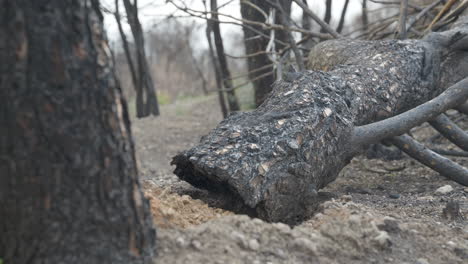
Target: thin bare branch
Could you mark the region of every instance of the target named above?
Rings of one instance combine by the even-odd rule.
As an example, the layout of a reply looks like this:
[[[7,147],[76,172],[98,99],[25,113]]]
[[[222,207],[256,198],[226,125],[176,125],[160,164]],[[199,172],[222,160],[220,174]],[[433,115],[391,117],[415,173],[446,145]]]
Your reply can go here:
[[[226,53],[224,54],[228,57],[236,59],[242,59],[249,58],[262,55],[265,54],[273,54],[277,52],[267,51],[259,51],[257,52],[240,56],[231,55]]]
[[[449,0],[440,11],[429,25],[426,29],[426,32],[430,31],[436,22],[438,22],[450,9],[457,1],[458,0]]]
[[[274,64],[275,63],[271,63],[255,69],[246,73],[242,74],[232,77],[231,76],[231,80],[238,79],[244,77],[246,77],[253,73],[264,70],[265,69],[267,69],[273,66]]]
[[[231,88],[221,89],[221,91],[226,92],[230,92],[235,90],[250,83],[260,79],[264,78],[273,74],[275,72],[269,71],[267,72],[262,74],[245,82],[242,83]]]
[[[468,152],[468,134],[456,124],[449,119],[444,113],[434,119],[429,121],[432,127],[433,127],[441,134],[450,141],[462,149]]]
[[[248,20],[236,17],[231,15],[220,13],[216,11],[211,11],[210,14],[217,16],[223,16],[239,22],[227,21],[222,21],[218,19],[209,18],[216,22],[226,24],[231,24],[247,28],[253,31],[258,34],[262,35],[267,38],[270,37],[251,27],[249,27],[246,25],[259,26],[266,29],[273,30],[277,30],[298,32],[311,35],[315,37],[326,39],[330,39],[334,37],[327,34],[321,33],[308,31],[298,27],[288,27],[284,25]],[[173,4],[177,8],[182,11],[194,17],[197,17],[203,19],[208,19],[203,16],[204,12],[192,9],[185,6],[183,7],[177,4],[170,0],[169,3]],[[284,45],[288,45],[286,43],[282,42],[278,44]]]
[[[438,154],[442,155],[458,157],[468,157],[468,152],[466,151],[452,150],[448,150],[436,148],[430,148],[430,150]]]
[[[443,176],[447,178],[465,186],[468,186],[468,170],[464,167],[454,162],[447,158],[441,156],[430,150],[420,143],[413,139],[407,135],[392,137],[389,141],[410,156],[425,165],[438,172]]]
[[[341,37],[340,34],[339,34],[326,23],[322,20],[312,11],[306,6],[302,0],[292,0],[301,7],[307,14],[331,35],[335,38],[339,38]]]
[[[409,22],[407,26],[407,30],[410,30],[416,22],[417,22],[423,17],[430,11],[437,6],[442,2],[442,0],[438,0],[434,2],[426,7],[421,11]]]
[[[286,31],[287,37],[291,47],[295,56],[296,62],[298,66],[300,71],[304,71],[305,70],[305,66],[302,58],[302,54],[297,47],[296,42],[291,32],[290,31]],[[290,18],[289,16],[282,7],[279,1],[280,0],[276,0],[276,5],[277,11],[278,9],[280,13],[280,17],[284,25],[288,26],[289,28],[291,25]]]

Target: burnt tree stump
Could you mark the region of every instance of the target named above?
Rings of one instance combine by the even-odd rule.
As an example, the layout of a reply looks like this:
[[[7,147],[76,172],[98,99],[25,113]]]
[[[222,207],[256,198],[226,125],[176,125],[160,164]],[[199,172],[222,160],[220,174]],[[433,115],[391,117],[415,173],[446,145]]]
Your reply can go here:
[[[461,34],[465,34],[468,27],[464,24],[460,27],[441,33],[431,33],[423,40],[391,40],[377,41],[337,40],[322,42],[311,51],[309,70],[296,74],[294,79],[276,82],[270,95],[262,105],[252,112],[235,113],[224,120],[194,147],[175,156],[172,163],[176,165],[175,175],[195,186],[236,197],[246,205],[255,209],[259,217],[271,221],[294,223],[310,215],[317,206],[317,191],[336,179],[341,169],[347,165],[353,157],[365,149],[352,143],[354,128],[391,117],[413,108],[437,96],[448,87],[440,80],[449,80],[453,83],[463,78],[467,70],[459,70],[457,65],[445,63],[451,58],[446,52],[458,52],[461,45],[451,45]]]

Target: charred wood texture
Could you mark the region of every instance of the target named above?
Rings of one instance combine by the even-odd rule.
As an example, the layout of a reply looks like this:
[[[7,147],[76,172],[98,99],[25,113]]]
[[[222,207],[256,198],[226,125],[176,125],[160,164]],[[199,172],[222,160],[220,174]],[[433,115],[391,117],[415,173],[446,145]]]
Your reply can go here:
[[[140,189],[126,104],[116,80],[107,42],[104,35],[98,1],[64,0],[35,1],[17,0],[0,0],[0,97],[3,101],[0,107],[0,221],[0,257],[7,263],[152,263],[155,246],[155,236],[148,204]]]
[[[323,42],[314,47],[309,57],[309,71],[301,72],[287,82],[277,82],[271,94],[265,102],[253,112],[232,115],[223,121],[208,135],[203,138],[199,145],[174,157],[173,163],[177,166],[175,172],[180,178],[196,186],[214,191],[220,191],[238,198],[248,206],[255,209],[260,217],[267,220],[294,223],[309,215],[317,204],[317,190],[335,180],[341,170],[360,151],[352,141],[355,128],[400,114],[432,99],[447,88],[440,80],[449,78],[459,65],[444,64],[447,52],[453,52],[452,40],[467,32],[466,26],[442,33],[433,33],[424,40],[394,40],[376,41],[336,40]]]

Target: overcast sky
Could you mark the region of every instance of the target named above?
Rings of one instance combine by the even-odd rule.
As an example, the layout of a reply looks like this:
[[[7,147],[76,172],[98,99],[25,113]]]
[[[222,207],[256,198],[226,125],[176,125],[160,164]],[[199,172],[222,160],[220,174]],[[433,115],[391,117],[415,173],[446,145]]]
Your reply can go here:
[[[171,3],[166,3],[166,0],[139,0],[138,3],[140,9],[139,13],[141,22],[145,31],[149,31],[152,27],[157,26],[160,21],[169,15],[184,16],[188,15],[179,10]],[[218,7],[227,4],[220,9],[220,13],[228,14],[236,17],[240,17],[240,7],[239,0],[218,0]],[[118,29],[113,16],[109,14],[105,14],[105,26],[111,42],[119,39],[118,33]],[[348,21],[353,17],[360,14],[361,10],[361,0],[350,0],[346,20]],[[204,11],[202,0],[175,0],[174,2],[181,6],[184,4],[190,8],[195,10]],[[323,18],[325,7],[325,0],[314,0],[308,1],[311,9]],[[241,28],[234,25],[222,24],[221,29],[223,36],[228,38],[232,32],[242,32]],[[344,0],[333,0],[332,18],[338,19],[342,11]],[[293,2],[292,15],[296,21],[300,21],[302,14],[302,10]],[[108,9],[113,11],[115,0],[101,0],[102,4]],[[179,20],[191,23],[193,18],[181,18]],[[220,17],[220,21],[229,21],[229,18],[224,17]],[[129,34],[129,28],[125,24],[125,29]],[[200,23],[204,23],[202,19],[197,19]],[[332,23],[337,24],[337,21],[332,21]],[[124,11],[123,6],[119,10]]]

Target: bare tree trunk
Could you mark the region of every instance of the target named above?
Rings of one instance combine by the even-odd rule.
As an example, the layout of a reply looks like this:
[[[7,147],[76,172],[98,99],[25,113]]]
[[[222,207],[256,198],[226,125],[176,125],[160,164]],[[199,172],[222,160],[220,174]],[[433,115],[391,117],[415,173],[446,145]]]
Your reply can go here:
[[[136,94],[136,103],[135,105],[136,109],[137,117],[145,117],[145,105],[143,101],[143,87],[139,83],[138,78],[136,72],[135,65],[132,58],[129,45],[124,31],[122,25],[119,10],[119,0],[115,0],[115,8],[116,8],[114,16],[116,20],[121,38],[125,54],[131,75],[132,81]]]
[[[215,75],[216,82],[218,95],[218,98],[223,116],[223,118],[227,118],[228,110],[225,101],[221,75],[220,70],[220,68],[218,64],[218,61],[215,55],[213,46],[211,36],[212,21],[208,20],[207,21],[206,36],[209,46],[209,51],[210,57]]]
[[[349,0],[345,0],[345,1],[342,12],[340,18],[338,26],[336,30],[339,33],[341,33],[343,29],[345,18],[347,12],[347,8],[349,3]]]
[[[312,25],[310,16],[303,10],[302,17],[302,28],[309,31],[312,31]],[[312,48],[313,44],[314,43],[312,39],[308,39],[303,45],[306,49],[308,49]],[[302,36],[303,39],[309,36],[305,33],[303,33]],[[304,3],[307,7],[308,5],[308,4],[307,0],[305,0]]]
[[[253,54],[265,50],[268,44],[269,40],[268,38],[259,35],[247,28],[243,26],[245,51],[246,54]],[[247,58],[249,77],[252,81],[256,78],[274,70],[272,66],[259,71],[253,72],[252,71],[267,65],[271,64],[267,54],[259,54],[259,55]],[[274,75],[269,75],[251,82],[252,83],[254,90],[255,103],[257,107],[265,100],[272,88],[271,86],[274,81]],[[261,22],[265,22],[265,19],[259,11],[241,2],[241,14],[244,19]],[[269,5],[266,1],[256,0],[252,0],[250,1],[268,14]],[[267,29],[263,29],[259,26],[253,26],[255,29],[260,31],[267,35],[269,34]]]
[[[275,8],[277,9],[275,21],[284,25],[286,25],[282,23],[282,14],[284,14],[288,20],[289,19],[290,19],[291,12],[292,0],[268,0],[273,3],[278,2],[281,8],[281,10],[278,9],[280,8]],[[286,31],[277,31],[276,34],[276,38],[282,42],[287,43],[289,43],[289,34],[292,32]],[[276,46],[277,50],[281,50],[281,49],[285,48],[285,46],[280,44],[281,43],[277,43]]]
[[[332,4],[332,0],[326,0],[326,6],[324,18],[324,22],[329,25],[330,25],[331,18]],[[321,31],[322,33],[327,32],[326,30],[322,28]]]
[[[194,53],[190,43],[190,35],[191,35],[188,29],[187,28],[186,34],[184,37],[184,38],[189,55],[193,65],[199,77],[202,81],[202,90],[205,95],[207,95],[208,94],[207,83],[206,79],[193,53]]]
[[[459,40],[458,45],[451,45],[454,39],[468,33],[468,24],[463,27],[442,33],[433,33],[424,40],[388,41],[374,41],[338,40],[322,42],[314,47],[309,57],[309,66],[313,71],[298,73],[296,77],[285,82],[278,82],[268,99],[254,111],[228,117],[196,146],[174,157],[173,163],[177,166],[175,172],[180,178],[196,186],[235,197],[251,208],[255,208],[259,216],[267,220],[293,223],[309,215],[317,204],[317,190],[335,180],[341,170],[353,157],[366,149],[368,145],[388,137],[393,137],[404,133],[409,129],[433,118],[449,108],[461,103],[468,98],[468,78],[449,89],[442,99],[429,101],[447,88],[445,80],[457,81],[468,76],[464,63],[454,63],[445,54],[468,48],[468,40]],[[402,113],[428,101],[429,105],[424,106],[416,119],[406,115],[399,117]],[[379,123],[393,116],[390,125]]]
[[[406,28],[408,8],[408,0],[401,0],[400,7],[399,26],[398,35],[398,39],[402,39],[403,40],[407,38],[407,28]]]
[[[368,28],[368,13],[367,4],[367,0],[362,0],[362,13],[361,17],[363,26],[363,31],[366,32],[367,32]]]
[[[0,255],[5,263],[27,264],[34,263],[152,263],[155,247],[155,236],[148,204],[140,189],[129,119],[126,104],[116,79],[102,25],[102,18],[97,1],[61,0],[37,1],[0,0],[0,79],[0,97],[3,101],[0,107],[0,194]]]
[[[138,13],[137,0],[133,4],[128,0],[123,0],[127,15],[129,24],[134,38],[135,44],[136,54],[138,69],[138,82],[137,91],[144,90],[146,93],[146,98],[141,99],[144,101],[145,109],[144,115],[138,117],[144,117],[150,115],[159,115],[159,107],[151,74],[147,61],[145,53],[145,49],[143,32],[142,27],[139,21],[138,17]],[[144,97],[142,92],[136,95],[140,94]]]
[[[224,50],[224,46],[221,35],[219,23],[219,18],[217,14],[217,0],[210,0],[210,7],[212,14],[213,21],[212,22],[212,30],[214,35],[214,39],[217,55],[225,89],[226,89],[226,95],[229,107],[230,112],[241,110],[240,109],[235,92],[232,88],[233,88],[231,76],[228,65]]]

